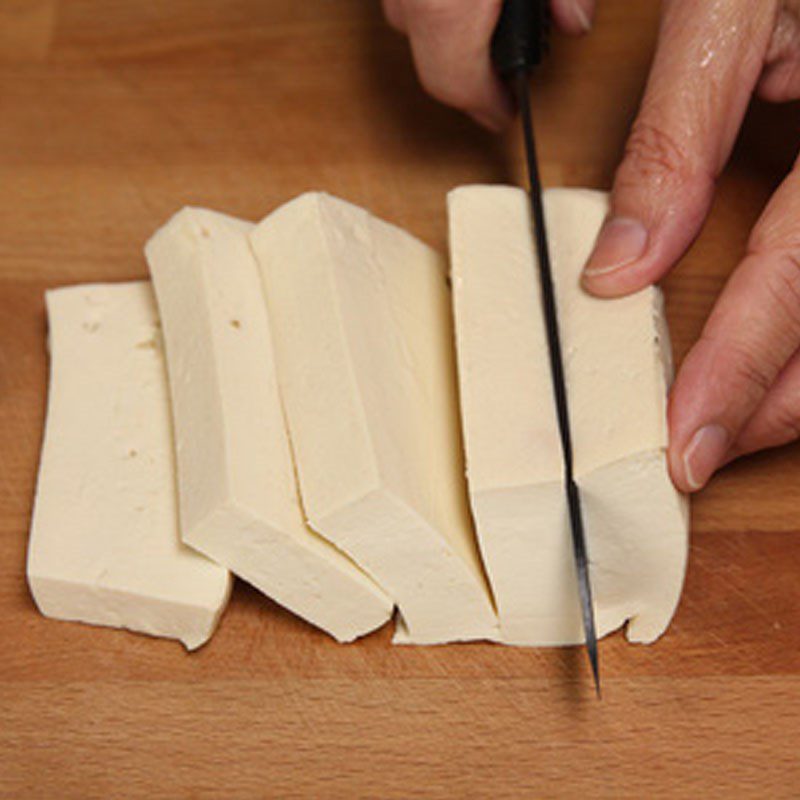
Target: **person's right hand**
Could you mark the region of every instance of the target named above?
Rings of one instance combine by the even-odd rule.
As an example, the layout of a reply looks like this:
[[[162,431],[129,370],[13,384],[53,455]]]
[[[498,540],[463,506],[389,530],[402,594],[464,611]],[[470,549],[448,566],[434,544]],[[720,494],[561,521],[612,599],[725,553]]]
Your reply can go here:
[[[468,114],[483,126],[497,132],[508,126],[513,117],[514,109],[509,93],[492,68],[490,57],[490,40],[500,14],[502,0],[383,0],[384,13],[391,25],[408,36],[418,76],[425,90],[435,98]],[[550,0],[553,19],[558,29],[565,33],[579,35],[589,31],[596,0]]]

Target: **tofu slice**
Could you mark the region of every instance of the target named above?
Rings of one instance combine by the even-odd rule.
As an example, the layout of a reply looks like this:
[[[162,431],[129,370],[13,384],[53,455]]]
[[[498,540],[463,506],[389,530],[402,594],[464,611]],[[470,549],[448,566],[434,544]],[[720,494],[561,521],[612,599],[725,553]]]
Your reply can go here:
[[[366,211],[323,193],[308,193],[281,207],[257,226],[250,236],[266,288],[275,345],[279,382],[297,466],[303,504],[311,526],[356,560],[396,601],[403,616],[394,641],[428,643],[497,637],[497,622],[469,518],[458,418],[450,306],[444,263],[434,251],[401,230],[369,215]]]
[[[342,641],[350,641],[384,624],[393,612],[393,601],[346,556],[307,527],[301,509],[290,450],[277,387],[271,337],[259,273],[247,239],[252,224],[211,211],[189,208],[180,211],[147,243],[146,252],[162,318],[175,424],[183,541],[223,565],[290,610]]]
[[[584,641],[562,480],[563,470],[527,198],[522,189],[500,186],[468,186],[452,191],[448,197],[459,380],[470,497],[480,544],[496,600],[504,642],[526,645],[560,645]],[[666,629],[680,597],[688,548],[688,505],[669,480],[666,462],[666,394],[670,372],[669,343],[659,290],[653,288],[613,301],[593,298],[581,290],[578,278],[608,208],[605,194],[581,190],[553,189],[544,194],[573,431],[576,478],[581,488],[597,626],[602,636],[629,621],[627,635],[631,641],[652,642]]]
[[[29,543],[27,574],[33,597],[41,612],[48,617],[122,628],[180,640],[189,649],[197,648],[210,638],[230,595],[229,572],[182,544],[179,537],[168,392],[154,299],[149,282],[75,286],[46,292],[51,358],[48,412]]]

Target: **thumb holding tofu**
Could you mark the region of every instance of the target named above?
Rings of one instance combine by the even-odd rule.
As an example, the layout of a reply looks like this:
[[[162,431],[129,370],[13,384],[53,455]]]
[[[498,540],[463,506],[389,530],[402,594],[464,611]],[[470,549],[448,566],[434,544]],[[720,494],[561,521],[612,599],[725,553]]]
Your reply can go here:
[[[611,196],[611,209],[583,275],[583,286],[594,295],[610,297],[631,293],[661,278],[678,260],[698,234],[711,204],[716,179],[728,158],[752,94],[758,82],[775,23],[777,3],[734,0],[724,3],[698,3],[693,0],[673,0],[665,3],[656,53],[641,108],[630,133],[623,160],[617,171]]]

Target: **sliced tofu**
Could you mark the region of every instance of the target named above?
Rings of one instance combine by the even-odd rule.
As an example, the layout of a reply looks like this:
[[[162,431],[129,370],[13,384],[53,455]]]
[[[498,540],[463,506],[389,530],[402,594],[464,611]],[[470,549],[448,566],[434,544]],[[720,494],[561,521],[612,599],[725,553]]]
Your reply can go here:
[[[200,646],[211,636],[229,597],[229,572],[182,544],[179,535],[168,392],[154,299],[149,282],[123,284],[75,286],[46,292],[46,302],[50,328],[51,372],[47,419],[33,515],[27,565],[28,581],[37,606],[45,616],[128,629],[181,640],[189,650]]]
[[[393,601],[346,556],[306,526],[300,504],[292,460],[277,388],[271,336],[259,273],[247,239],[252,224],[211,211],[188,208],[178,213],[147,243],[146,254],[154,284],[163,326],[175,426],[183,541],[235,573],[290,610],[342,641],[349,641],[384,624],[392,614]]]
[[[583,634],[563,486],[563,470],[527,198],[521,189],[499,186],[469,186],[449,193],[449,209],[454,303],[462,414],[471,502],[483,555],[496,599],[504,642],[526,645],[556,645],[582,642]],[[659,291],[653,287],[614,301],[594,299],[580,289],[579,276],[608,207],[604,194],[580,190],[549,190],[545,202],[573,431],[576,478],[581,488],[597,626],[601,636],[628,622],[627,635],[633,641],[652,642],[666,629],[680,597],[688,547],[688,518],[686,500],[674,489],[666,470],[666,393],[670,369],[668,340]]]
[[[281,392],[297,465],[304,508],[312,526],[361,565],[397,601],[404,623],[398,626],[397,641],[428,643],[497,637],[497,621],[474,538],[466,496],[458,418],[449,298],[443,261],[435,252],[403,231],[373,217],[361,209],[325,194],[308,193],[285,205],[259,224],[250,236],[268,297]]]
[[[655,641],[668,627],[680,599],[688,556],[689,516],[688,498],[676,490],[668,474],[666,451],[668,443],[667,394],[673,371],[670,339],[660,290],[653,286],[630,296],[609,300],[594,298],[580,288],[580,275],[607,211],[607,195],[598,192],[561,189],[548,192],[547,208],[558,280],[558,303],[563,310],[571,420],[576,440],[575,467],[589,528],[593,589],[597,592],[599,611],[610,631],[628,621],[627,639],[644,643]]]

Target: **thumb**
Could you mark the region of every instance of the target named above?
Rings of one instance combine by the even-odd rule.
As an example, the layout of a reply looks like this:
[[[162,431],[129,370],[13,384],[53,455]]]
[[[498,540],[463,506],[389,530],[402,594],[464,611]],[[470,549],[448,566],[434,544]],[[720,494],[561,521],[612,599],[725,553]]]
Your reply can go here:
[[[623,161],[617,171],[611,197],[611,210],[584,271],[583,282],[587,290],[602,297],[631,293],[659,279],[681,257],[698,233],[711,205],[715,180],[727,160],[760,73],[777,14],[777,0],[754,4],[748,0],[731,0],[726,3],[698,3],[693,0],[676,0],[666,3],[655,57],[642,105],[629,137]]]

